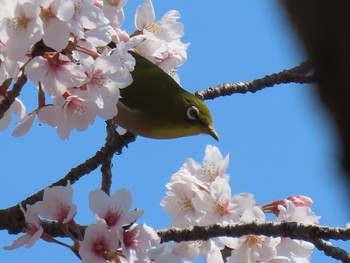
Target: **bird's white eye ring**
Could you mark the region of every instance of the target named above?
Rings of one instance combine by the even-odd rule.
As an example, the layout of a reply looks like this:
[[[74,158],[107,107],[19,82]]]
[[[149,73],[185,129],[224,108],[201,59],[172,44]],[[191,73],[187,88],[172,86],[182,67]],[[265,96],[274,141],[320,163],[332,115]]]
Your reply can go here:
[[[194,120],[198,119],[199,113],[199,112],[198,108],[194,106],[190,106],[187,110],[186,114],[189,120]]]

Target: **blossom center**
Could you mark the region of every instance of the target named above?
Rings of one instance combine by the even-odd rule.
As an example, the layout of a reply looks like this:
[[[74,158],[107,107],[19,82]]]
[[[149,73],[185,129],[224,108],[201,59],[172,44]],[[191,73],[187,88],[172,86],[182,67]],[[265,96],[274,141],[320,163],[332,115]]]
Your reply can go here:
[[[80,115],[80,116],[84,114],[86,110],[86,106],[84,105],[82,100],[76,96],[71,95],[70,93],[66,91],[63,95],[63,96],[66,100],[66,102],[64,106],[63,107],[68,109],[74,115]]]
[[[80,14],[81,12],[82,7],[80,2],[76,1],[74,4],[74,10],[76,14]]]
[[[105,86],[108,81],[108,80],[101,70],[99,69],[95,71],[92,76],[91,83],[93,85],[100,88]]]
[[[52,12],[50,7],[46,8],[45,8],[41,6],[41,15],[43,18],[48,19],[54,17],[53,13]]]
[[[98,255],[102,256],[105,260],[113,260],[115,257],[115,253],[106,248],[106,243],[105,245],[103,241],[97,241],[94,245],[94,252]]]
[[[178,205],[180,206],[182,210],[194,210],[194,207],[191,199],[186,196],[183,196],[179,202],[178,200]]]
[[[23,28],[26,28],[27,26],[27,24],[29,20],[27,17],[23,16],[19,16],[19,17],[13,20],[12,21],[11,26],[14,31],[19,31]]]
[[[125,246],[128,247],[136,248],[138,246],[139,242],[137,239],[137,238],[139,235],[139,231],[136,229],[132,229],[131,231],[125,232],[124,231],[123,239]]]
[[[246,241],[249,246],[249,247],[253,249],[258,247],[259,246],[263,243],[263,238],[259,236],[255,235],[248,235]]]
[[[229,201],[227,200],[223,200],[225,201],[217,201],[215,204],[215,209],[214,209],[217,214],[223,215],[229,212],[228,211]]]
[[[203,169],[205,173],[209,178],[209,179],[213,181],[218,175],[216,167],[214,163],[212,162],[210,162],[210,163],[204,166]]]
[[[149,22],[145,27],[146,30],[152,33],[156,34],[161,32],[162,31],[157,22]]]
[[[108,213],[104,219],[105,219],[107,225],[111,227],[112,226],[116,225],[120,218],[120,212],[116,209],[114,210],[109,210]]]

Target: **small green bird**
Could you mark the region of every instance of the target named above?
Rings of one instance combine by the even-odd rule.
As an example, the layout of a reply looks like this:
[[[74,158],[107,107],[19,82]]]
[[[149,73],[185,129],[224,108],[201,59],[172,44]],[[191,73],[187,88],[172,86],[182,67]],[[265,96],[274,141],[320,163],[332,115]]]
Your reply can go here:
[[[117,116],[112,119],[114,122],[132,133],[146,137],[161,139],[174,138],[200,134],[210,134],[214,139],[218,140],[218,136],[212,125],[212,118],[208,108],[201,99],[183,89],[174,79],[156,65],[151,62],[142,56],[134,52],[130,52],[136,60],[135,70],[131,72],[133,79],[132,84],[125,88],[120,90],[121,96],[117,104],[118,112]]]

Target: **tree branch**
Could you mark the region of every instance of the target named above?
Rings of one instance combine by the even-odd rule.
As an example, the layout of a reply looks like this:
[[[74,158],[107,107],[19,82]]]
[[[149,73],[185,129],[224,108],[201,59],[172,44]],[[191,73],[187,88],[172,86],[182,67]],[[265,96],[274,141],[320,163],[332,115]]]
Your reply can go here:
[[[107,136],[106,142],[104,146],[92,157],[76,167],[70,170],[70,172],[64,177],[58,181],[50,185],[49,187],[62,185],[65,186],[69,180],[71,184],[73,184],[85,175],[96,169],[100,165],[107,160],[111,159],[115,153],[121,153],[123,148],[128,144],[136,140],[135,134],[127,133],[122,135],[120,139],[115,139],[114,136]],[[20,210],[19,205],[17,205],[12,207],[5,209],[0,210],[0,230],[8,229],[9,234],[16,234],[22,232],[25,225],[24,217],[22,212]],[[44,189],[20,202],[24,208],[27,204],[31,205],[41,200],[43,195]]]
[[[320,239],[316,239],[316,240],[311,241],[315,246],[318,250],[323,251],[325,255],[329,256],[337,260],[339,260],[345,263],[349,263],[350,262],[350,258],[348,252],[340,248],[336,247],[335,247],[329,242],[325,242],[325,241]]]
[[[112,173],[111,169],[112,165],[112,159],[113,155],[109,155],[103,160],[101,168],[102,177],[101,190],[103,190],[106,194],[110,195],[110,190],[112,182]],[[116,127],[112,121],[108,120],[107,119],[106,124],[107,137],[106,140],[109,141],[120,140],[120,136],[119,135],[116,131]]]
[[[274,222],[258,223],[252,222],[254,223],[226,225],[228,226],[218,225],[214,225],[207,227],[202,227],[196,226],[183,229],[172,228],[165,230],[160,230],[157,232],[163,242],[172,241],[178,242],[183,241],[206,240],[215,237],[222,236],[239,237],[245,235],[251,234],[278,237],[288,237],[294,239],[307,240],[307,241],[311,240],[322,239],[327,240],[331,239],[336,240],[350,240],[350,228],[333,228],[324,226],[306,225],[294,222],[284,222],[278,223]]]
[[[0,106],[0,119],[2,119],[5,113],[10,107],[15,100],[20,94],[22,88],[25,84],[27,82],[27,78],[26,75],[22,74],[17,80],[17,81],[13,86],[12,90],[8,92],[8,93],[4,100],[1,101]]]
[[[161,238],[161,243],[172,241],[179,242],[201,240],[209,240],[207,239],[223,236],[234,237],[238,238],[242,236],[250,234],[277,237],[282,237],[300,240],[304,240],[313,243],[317,249],[324,252],[326,255],[343,262],[350,262],[350,258],[348,254],[345,250],[334,246],[329,242],[323,241],[328,239],[339,240],[349,240],[350,236],[350,228],[332,228],[324,226],[306,225],[294,222],[286,222],[278,223],[274,222],[258,223],[252,222],[254,223],[240,224],[236,224],[224,226],[220,225],[214,225],[207,227],[198,227],[198,226],[181,229],[174,228],[163,230],[158,230],[157,233]],[[55,237],[68,237],[62,229],[58,223],[45,221],[43,225],[45,232]],[[78,226],[80,232],[83,236],[87,226]],[[231,253],[227,247],[224,251],[225,258]]]
[[[265,77],[251,81],[240,82],[236,83],[224,83],[217,86],[206,89],[201,91],[198,91],[194,94],[203,100],[214,99],[221,96],[228,96],[237,93],[246,94],[244,93],[250,92],[254,93],[265,88],[274,86],[278,84],[293,83],[311,83],[315,82],[315,75],[310,75],[312,69],[310,63],[307,61],[294,68],[269,75],[266,75]]]

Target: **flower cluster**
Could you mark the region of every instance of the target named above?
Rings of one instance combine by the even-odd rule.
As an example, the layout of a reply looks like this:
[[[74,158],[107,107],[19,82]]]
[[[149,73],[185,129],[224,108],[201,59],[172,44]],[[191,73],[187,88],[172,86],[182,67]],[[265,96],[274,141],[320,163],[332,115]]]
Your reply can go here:
[[[236,238],[223,236],[207,240],[176,243],[172,242],[161,243],[160,239],[155,230],[144,224],[136,224],[136,220],[142,216],[143,211],[136,209],[132,210],[132,200],[131,193],[125,189],[121,189],[109,196],[100,189],[92,191],[89,196],[90,209],[95,216],[96,222],[84,228],[75,223],[74,218],[77,212],[77,206],[72,204],[73,190],[68,181],[67,187],[60,186],[44,189],[43,200],[31,206],[21,207],[26,221],[26,234],[15,241],[4,249],[13,249],[25,245],[28,249],[40,238],[49,242],[54,242],[69,248],[82,258],[83,263],[129,262],[176,263],[185,262],[203,256],[208,263],[217,263],[224,262],[222,250],[231,250],[226,262],[234,263],[241,262],[255,262],[284,263],[289,262],[304,263],[309,262],[313,247],[311,243],[304,241],[281,237],[271,237],[251,234]],[[288,197],[283,200],[278,200],[262,206],[257,205],[253,195],[248,193],[232,195],[229,183],[229,175],[225,173],[229,160],[227,155],[224,159],[217,147],[208,144],[202,165],[192,159],[188,159],[178,172],[173,175],[167,186],[168,191],[161,203],[167,213],[174,217],[171,226],[181,228],[192,226],[209,226],[215,224],[227,225],[242,224],[254,222],[261,223],[266,222],[265,213],[272,213],[276,215],[276,222],[297,222],[307,224],[318,224],[318,217],[311,211],[312,199],[300,195]],[[43,230],[43,219],[56,221],[65,232],[75,242],[72,246],[57,240]]]
[[[3,247],[8,250],[14,249],[24,245],[28,249],[40,238],[46,241],[56,243],[69,248],[75,253],[80,255],[84,263],[112,262],[134,262],[148,259],[148,251],[160,244],[160,240],[155,231],[151,228],[144,224],[135,224],[135,222],[144,212],[140,210],[130,210],[132,206],[131,199],[131,193],[125,189],[121,189],[109,196],[100,189],[90,192],[90,208],[96,218],[96,223],[88,226],[83,237],[81,227],[75,223],[74,218],[77,212],[77,206],[72,204],[73,190],[69,182],[66,186],[58,186],[44,189],[43,200],[36,203],[33,206],[27,205],[26,210],[21,207],[23,213],[26,221],[25,235],[14,241],[12,245]],[[59,223],[66,233],[75,233],[70,235],[75,244],[71,246],[56,239],[43,231],[43,219],[53,221]]]
[[[168,191],[161,203],[167,213],[173,217],[171,227],[208,226],[214,224],[226,225],[231,224],[240,224],[253,222],[262,223],[266,220],[265,213],[273,213],[277,215],[277,222],[296,222],[308,224],[317,224],[318,218],[310,209],[312,202],[310,198],[303,196],[293,196],[261,206],[257,205],[253,195],[248,193],[232,195],[229,183],[229,175],[225,173],[229,160],[228,154],[224,159],[217,147],[207,145],[206,152],[202,165],[192,159],[188,159],[178,172],[173,175],[167,186]],[[276,238],[253,235],[247,235],[239,238],[223,237],[197,242],[184,242],[180,244],[171,244],[170,253],[184,259],[192,259],[203,255],[207,262],[224,262],[221,251],[224,247],[231,249],[231,255],[227,258],[227,262],[308,262],[313,248],[312,244],[308,242],[286,238]]]
[[[126,0],[117,1],[101,0],[17,0],[9,1],[1,0],[0,21],[0,101],[6,97],[12,80],[18,78],[21,73],[36,85],[38,92],[38,106],[26,115],[23,103],[18,99],[0,121],[0,130],[8,127],[11,121],[12,111],[20,117],[18,124],[13,132],[13,136],[20,136],[28,132],[36,118],[41,122],[57,128],[59,136],[64,139],[69,137],[71,130],[83,131],[95,121],[96,115],[107,120],[117,115],[117,105],[121,89],[132,84],[132,72],[135,65],[135,59],[128,51],[132,49],[154,62],[178,80],[176,69],[187,60],[186,50],[188,46],[180,41],[183,34],[183,25],[177,21],[181,17],[177,11],[169,11],[159,21],[155,21],[155,14],[151,0],[144,0],[143,5],[139,6],[135,18],[136,30],[130,34],[121,29],[124,19],[124,7]]]

